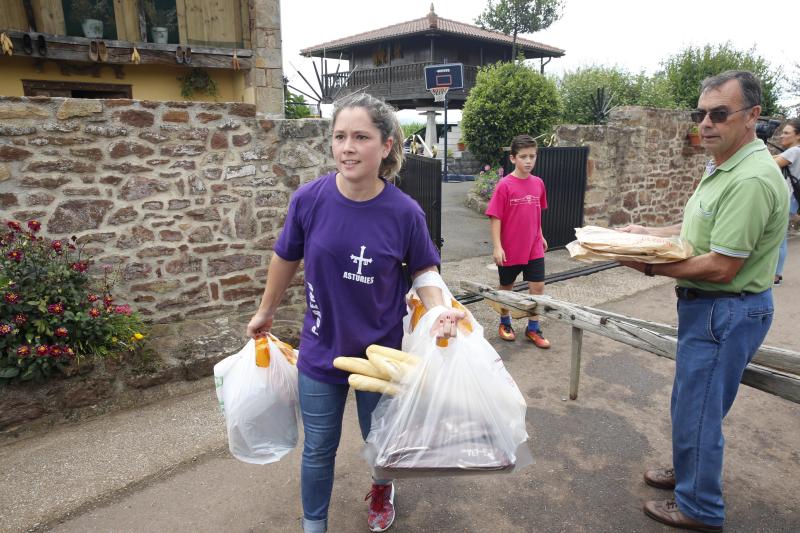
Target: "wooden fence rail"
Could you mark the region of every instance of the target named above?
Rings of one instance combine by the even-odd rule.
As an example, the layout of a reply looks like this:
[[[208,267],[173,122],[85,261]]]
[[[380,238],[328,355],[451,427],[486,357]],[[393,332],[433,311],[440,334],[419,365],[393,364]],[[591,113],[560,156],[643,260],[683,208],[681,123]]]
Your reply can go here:
[[[630,317],[602,310],[561,301],[547,296],[537,296],[496,290],[484,285],[467,281],[460,281],[461,288],[505,307],[532,315],[537,314],[569,323],[572,327],[571,361],[569,395],[571,400],[577,399],[579,383],[583,330],[595,333],[660,356],[675,359],[677,344],[677,329],[671,326]],[[796,403],[800,403],[800,353],[761,345],[753,360],[745,370],[742,383]]]

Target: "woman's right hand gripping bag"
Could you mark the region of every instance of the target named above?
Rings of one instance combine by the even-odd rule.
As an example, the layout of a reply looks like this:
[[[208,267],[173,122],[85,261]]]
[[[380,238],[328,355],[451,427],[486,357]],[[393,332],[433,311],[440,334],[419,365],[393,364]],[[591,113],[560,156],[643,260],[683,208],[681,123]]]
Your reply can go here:
[[[371,430],[363,454],[372,467],[375,479],[511,472],[534,462],[526,443],[528,437],[525,420],[527,408],[524,398],[492,346],[483,336],[483,329],[467,310],[466,328],[460,327],[457,337],[449,339],[447,347],[439,347],[429,331],[444,307],[436,307],[424,314],[410,333],[406,328],[402,349],[423,359],[414,370],[403,376],[399,395],[382,397],[373,414]]]
[[[287,345],[271,335],[257,341],[250,339],[241,351],[224,359],[215,365],[214,372],[217,396],[225,418],[230,452],[236,458],[244,462],[255,464],[265,464],[278,461],[296,446],[298,439],[298,426],[299,414],[297,369],[295,365],[296,353]]]

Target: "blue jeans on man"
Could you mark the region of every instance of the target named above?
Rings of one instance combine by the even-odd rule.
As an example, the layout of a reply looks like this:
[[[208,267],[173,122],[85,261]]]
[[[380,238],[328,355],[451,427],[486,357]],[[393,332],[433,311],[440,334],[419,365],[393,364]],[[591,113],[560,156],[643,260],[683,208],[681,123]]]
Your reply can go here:
[[[734,402],[745,367],[752,359],[767,334],[773,318],[773,306],[771,289],[761,293],[744,295],[736,297],[683,299],[678,300],[679,329],[675,376],[671,401],[673,460],[676,481],[675,498],[681,512],[694,519],[712,526],[721,526],[725,518],[721,484],[722,474],[724,437],[722,431],[722,421]]]

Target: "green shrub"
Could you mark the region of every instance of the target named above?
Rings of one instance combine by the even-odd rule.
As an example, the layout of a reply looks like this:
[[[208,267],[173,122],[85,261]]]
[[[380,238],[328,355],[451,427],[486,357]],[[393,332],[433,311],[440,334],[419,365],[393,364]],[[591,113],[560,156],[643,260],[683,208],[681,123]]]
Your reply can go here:
[[[504,171],[502,166],[497,166],[493,167],[489,165],[485,165],[484,169],[476,176],[475,183],[473,187],[473,191],[486,201],[490,200],[494,192],[496,185],[503,176]]]
[[[596,95],[597,89],[604,88],[606,96],[611,98],[611,106],[634,105],[668,108],[674,108],[675,105],[670,86],[662,74],[650,77],[643,73],[635,75],[617,67],[591,66],[564,73],[557,83],[564,110],[562,122],[572,124],[590,124],[596,122],[591,103],[591,97]]]
[[[478,72],[475,85],[471,90],[464,106],[461,125],[464,141],[472,152],[482,163],[497,164],[502,160],[504,147],[509,145],[513,137],[520,134],[538,135],[550,132],[560,116],[561,107],[554,82],[521,63],[498,63],[483,68]]]
[[[779,87],[782,82],[780,71],[772,69],[766,59],[758,55],[754,49],[745,52],[735,49],[730,42],[715,46],[689,47],[663,61],[665,76],[675,97],[676,106],[684,108],[694,108],[697,104],[700,92],[700,84],[703,79],[720,73],[726,70],[748,70],[761,80],[763,93],[762,102],[762,114],[769,116],[782,114],[784,110],[778,105]]]
[[[311,116],[311,112],[308,106],[303,95],[291,93],[288,89],[285,92],[285,118],[290,119],[296,119],[307,118]]]
[[[71,241],[49,240],[37,235],[41,225],[36,221],[28,221],[26,232],[17,221],[10,221],[5,225],[10,230],[0,235],[0,352],[0,383],[15,380],[41,380],[59,371],[63,372],[77,357],[102,357],[127,351],[134,352],[140,349],[140,342],[144,337],[144,325],[141,317],[126,304],[115,302],[111,292],[113,284],[112,267],[104,267],[101,280],[88,276],[89,261],[81,258],[81,252]]]

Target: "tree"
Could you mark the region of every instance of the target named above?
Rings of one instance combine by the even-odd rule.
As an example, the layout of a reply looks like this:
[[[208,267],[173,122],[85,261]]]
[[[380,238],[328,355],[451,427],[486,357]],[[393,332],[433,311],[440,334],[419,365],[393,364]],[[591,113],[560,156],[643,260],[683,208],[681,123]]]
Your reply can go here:
[[[536,136],[550,132],[562,113],[555,83],[522,63],[498,63],[483,68],[478,72],[475,85],[471,90],[464,106],[461,125],[463,138],[470,150],[482,163],[497,164],[503,159],[503,146],[508,146],[513,137],[519,134],[528,134]]]
[[[512,58],[517,58],[517,36],[521,33],[533,33],[547,28],[561,16],[562,0],[497,0],[499,1],[489,0],[487,7],[475,22],[482,27],[498,31],[512,36]]]
[[[286,89],[285,92],[285,117],[288,119],[297,119],[310,117],[311,113],[305,99],[302,95],[292,93]]]
[[[751,71],[762,82],[762,114],[769,116],[780,114],[784,111],[778,104],[779,89],[782,79],[780,70],[773,70],[767,60],[757,54],[754,48],[746,52],[734,49],[729,41],[715,47],[709,44],[702,47],[689,47],[670,57],[662,63],[666,78],[671,87],[677,106],[685,108],[694,108],[697,104],[700,92],[700,83],[704,79],[730,69]]]

